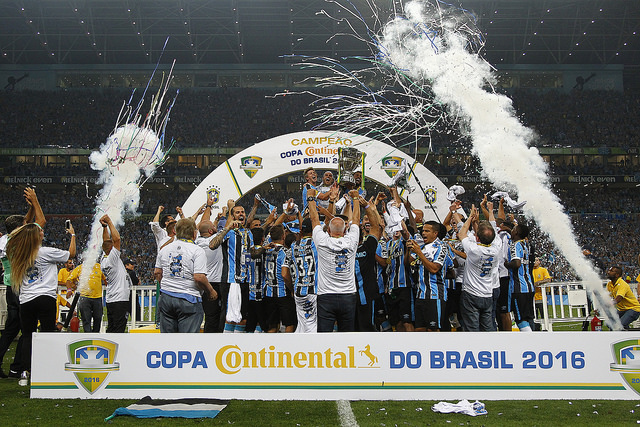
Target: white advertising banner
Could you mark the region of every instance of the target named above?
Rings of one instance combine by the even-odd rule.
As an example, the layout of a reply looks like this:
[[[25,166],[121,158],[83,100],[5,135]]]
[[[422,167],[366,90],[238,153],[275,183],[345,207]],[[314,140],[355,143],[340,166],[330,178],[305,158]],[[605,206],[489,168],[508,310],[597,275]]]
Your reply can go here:
[[[603,332],[497,333],[383,333],[271,334],[110,334],[44,333],[34,334],[31,398],[161,398],[198,397],[274,400],[287,399],[309,400],[360,399],[378,400],[505,399],[638,399],[640,380],[640,335],[627,332]]]

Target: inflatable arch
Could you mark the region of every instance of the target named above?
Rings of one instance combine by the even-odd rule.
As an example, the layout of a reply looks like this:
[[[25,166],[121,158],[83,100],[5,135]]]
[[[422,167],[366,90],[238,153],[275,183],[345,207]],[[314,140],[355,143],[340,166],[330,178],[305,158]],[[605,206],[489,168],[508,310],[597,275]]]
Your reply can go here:
[[[364,168],[365,182],[376,181],[387,186],[398,170],[402,160],[406,159],[413,171],[407,182],[416,189],[411,193],[404,191],[401,196],[409,198],[413,207],[423,210],[426,219],[437,219],[434,210],[442,221],[447,214],[451,203],[446,199],[448,189],[433,173],[402,151],[385,143],[364,136],[330,131],[306,131],[278,136],[253,145],[228,159],[209,174],[191,194],[183,206],[184,213],[195,212],[207,199],[210,194],[215,202],[211,214],[218,213],[230,198],[236,200],[259,185],[281,175],[294,172],[302,172],[311,165],[316,169],[321,180],[321,173],[326,170],[337,170],[338,148],[348,146],[355,147],[366,154]],[[264,198],[269,202],[275,197],[265,193]],[[425,192],[420,191],[415,174]],[[295,200],[299,205],[303,201]]]

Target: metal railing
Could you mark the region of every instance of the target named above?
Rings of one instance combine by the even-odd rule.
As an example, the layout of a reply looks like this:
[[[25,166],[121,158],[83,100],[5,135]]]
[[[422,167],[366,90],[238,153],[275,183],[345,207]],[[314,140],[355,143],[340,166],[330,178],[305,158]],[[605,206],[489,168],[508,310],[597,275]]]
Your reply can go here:
[[[155,321],[156,285],[139,285],[132,287],[131,312],[131,318],[128,324],[128,329],[138,328],[136,327],[151,325],[156,323]],[[140,311],[139,311],[136,302],[138,300],[140,307]],[[139,318],[141,320],[135,320]]]
[[[550,282],[539,286],[542,293],[542,303],[543,319],[536,319],[536,322],[541,324],[543,329],[552,332],[554,323],[565,322],[574,322],[583,321],[588,318],[590,311],[590,307],[587,295],[587,291],[582,282]]]

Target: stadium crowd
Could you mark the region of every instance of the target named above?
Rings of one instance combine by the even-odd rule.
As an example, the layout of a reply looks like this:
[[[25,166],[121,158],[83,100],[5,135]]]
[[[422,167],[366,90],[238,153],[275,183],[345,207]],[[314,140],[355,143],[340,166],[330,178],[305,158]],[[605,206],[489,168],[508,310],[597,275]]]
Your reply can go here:
[[[274,96],[274,90],[243,88],[215,88],[217,89],[181,90],[171,115],[170,133],[175,140],[177,147],[246,147],[271,137],[308,129],[312,111],[310,96],[290,93],[285,96]],[[42,91],[17,91],[3,94],[0,98],[0,147],[75,147],[96,149],[113,129],[116,115],[125,100],[130,98],[130,91],[122,89],[103,89],[95,91],[62,89],[56,92]],[[610,147],[638,147],[639,125],[635,119],[640,113],[640,101],[637,96],[613,91],[573,91],[569,93],[554,91],[517,90],[510,94],[517,114],[525,124],[536,130],[540,136],[535,145],[583,147],[605,146]],[[442,136],[434,135],[433,147],[450,147],[456,140],[447,133]],[[115,112],[110,115],[104,111]]]

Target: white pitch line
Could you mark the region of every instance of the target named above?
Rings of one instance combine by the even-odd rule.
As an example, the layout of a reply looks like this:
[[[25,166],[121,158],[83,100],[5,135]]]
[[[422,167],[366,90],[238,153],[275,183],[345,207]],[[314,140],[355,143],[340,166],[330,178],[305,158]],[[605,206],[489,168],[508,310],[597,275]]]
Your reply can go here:
[[[351,408],[349,400],[339,400],[336,402],[340,421],[340,425],[343,427],[358,427],[358,424]]]

